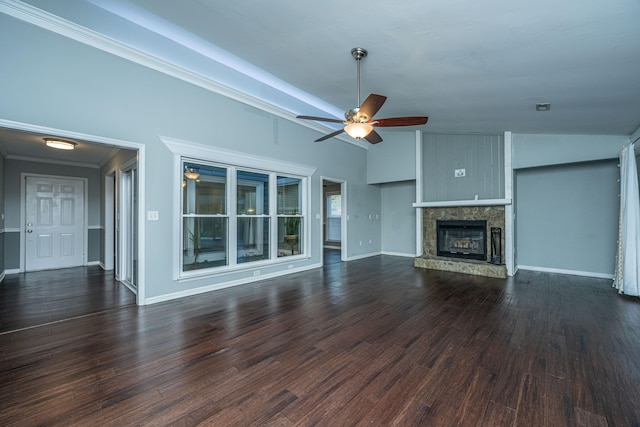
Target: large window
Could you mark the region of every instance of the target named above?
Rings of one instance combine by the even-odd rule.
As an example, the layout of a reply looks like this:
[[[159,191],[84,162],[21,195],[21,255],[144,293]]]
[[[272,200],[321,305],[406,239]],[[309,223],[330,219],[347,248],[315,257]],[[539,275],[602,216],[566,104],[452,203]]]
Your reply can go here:
[[[229,220],[226,197],[227,193],[227,169],[209,165],[184,162],[183,166],[184,172],[182,184],[183,190],[182,204],[183,230],[182,237],[183,271],[188,271],[227,265],[229,261],[227,232]]]
[[[302,253],[303,243],[303,224],[304,218],[301,207],[302,193],[302,189],[301,180],[288,177],[278,176],[277,181],[278,195],[277,199],[278,203],[278,257],[290,256]]]
[[[260,173],[238,170],[237,175],[237,199],[237,262],[241,263],[269,259],[270,224],[269,209],[269,175]]]
[[[181,270],[184,275],[195,271],[238,268],[258,263],[276,262],[283,257],[304,255],[305,214],[304,209],[304,177],[288,176],[274,172],[250,169],[183,158],[181,162],[182,174],[182,236],[182,253]]]

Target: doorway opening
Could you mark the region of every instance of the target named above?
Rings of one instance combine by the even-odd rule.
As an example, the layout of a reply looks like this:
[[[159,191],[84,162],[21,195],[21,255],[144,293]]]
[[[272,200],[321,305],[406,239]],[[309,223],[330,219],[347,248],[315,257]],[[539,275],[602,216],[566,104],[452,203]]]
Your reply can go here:
[[[124,276],[133,286],[128,287],[136,293],[136,303],[142,306],[145,302],[144,246],[138,243],[144,241],[144,184],[145,148],[142,144],[0,119],[0,134],[3,138],[5,166],[4,175],[5,183],[11,182],[11,192],[4,195],[5,207],[5,243],[19,249],[4,255],[0,281],[5,275],[34,271],[76,267],[87,271],[99,267],[116,275],[116,254],[122,250],[116,241],[116,215],[119,204],[121,171],[128,175],[125,179],[130,190],[127,215],[128,235],[122,239],[128,260],[122,263]],[[63,152],[53,151],[42,143],[43,138],[52,136],[73,140],[77,149]],[[38,227],[51,223],[55,227],[49,232]],[[57,261],[48,263],[51,254]],[[27,199],[33,202],[27,207]],[[35,209],[30,208],[35,202]]]
[[[346,252],[346,229],[347,225],[346,202],[346,181],[327,177],[321,179],[322,185],[322,231],[321,229],[322,243],[323,265],[340,262],[345,260]]]

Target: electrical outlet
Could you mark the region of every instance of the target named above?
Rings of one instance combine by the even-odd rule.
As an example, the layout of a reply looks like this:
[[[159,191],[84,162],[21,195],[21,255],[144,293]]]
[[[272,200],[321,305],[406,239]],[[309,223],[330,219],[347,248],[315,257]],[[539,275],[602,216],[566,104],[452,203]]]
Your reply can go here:
[[[455,169],[454,172],[454,177],[465,177],[466,173],[466,169],[462,168],[464,169]]]

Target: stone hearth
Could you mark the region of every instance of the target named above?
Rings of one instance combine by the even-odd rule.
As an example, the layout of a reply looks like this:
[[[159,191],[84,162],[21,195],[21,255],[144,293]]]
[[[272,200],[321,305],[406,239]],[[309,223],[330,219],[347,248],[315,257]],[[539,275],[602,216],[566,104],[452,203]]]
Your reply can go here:
[[[501,278],[507,278],[507,271],[505,265],[492,264],[488,262],[437,256],[437,239],[436,220],[487,220],[487,248],[491,248],[491,227],[498,227],[502,229],[501,258],[504,262],[505,256],[504,252],[505,244],[504,240],[505,232],[505,211],[504,206],[464,206],[462,207],[429,207],[423,208],[423,255],[416,258],[414,263],[416,267]]]

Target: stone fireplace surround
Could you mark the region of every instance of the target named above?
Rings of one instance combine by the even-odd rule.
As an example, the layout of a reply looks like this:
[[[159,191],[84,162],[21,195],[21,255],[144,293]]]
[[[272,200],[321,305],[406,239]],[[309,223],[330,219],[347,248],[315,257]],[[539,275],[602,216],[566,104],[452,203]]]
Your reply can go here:
[[[502,229],[501,260],[505,259],[504,249],[505,245],[505,211],[504,206],[461,206],[459,207],[423,207],[423,255],[416,258],[414,263],[416,267],[478,275],[501,278],[507,278],[507,271],[505,265],[492,264],[486,261],[480,261],[437,256],[437,241],[436,220],[487,220],[487,240],[488,256],[490,256],[491,240],[491,227],[498,227]]]

